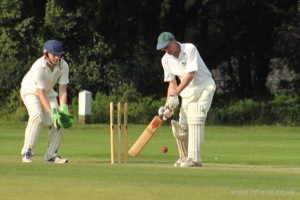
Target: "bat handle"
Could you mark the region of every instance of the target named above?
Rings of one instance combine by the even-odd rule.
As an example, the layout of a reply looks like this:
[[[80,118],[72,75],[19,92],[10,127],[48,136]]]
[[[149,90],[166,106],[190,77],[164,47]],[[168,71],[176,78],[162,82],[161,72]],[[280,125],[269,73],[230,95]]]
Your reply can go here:
[[[167,118],[164,118],[163,115],[158,115],[158,117],[164,121],[167,121]]]

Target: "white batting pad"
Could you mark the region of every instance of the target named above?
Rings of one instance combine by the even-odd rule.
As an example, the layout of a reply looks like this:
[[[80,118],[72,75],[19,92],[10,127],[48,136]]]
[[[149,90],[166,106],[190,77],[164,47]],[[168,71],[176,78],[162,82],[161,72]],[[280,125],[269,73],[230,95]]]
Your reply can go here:
[[[206,117],[206,115],[205,111],[200,104],[196,103],[191,103],[188,105],[187,116],[187,120],[189,131],[188,152],[188,158],[191,158],[194,162],[199,163],[203,162],[202,161],[201,156],[201,147],[204,141],[204,125]]]
[[[187,126],[183,125],[178,122],[174,120],[171,120],[172,130],[172,131],[177,143],[179,153],[179,157],[181,158],[185,158],[187,157],[188,149],[188,131]]]
[[[45,157],[46,160],[48,160],[55,156],[56,155],[61,143],[63,135],[63,129],[58,130],[53,126],[52,126],[49,131],[48,134],[48,146],[47,151]]]
[[[25,134],[24,145],[21,152],[22,155],[29,151],[30,151],[33,155],[40,135],[41,130],[43,126],[41,118],[39,115],[37,115],[33,117],[30,117],[26,127]]]

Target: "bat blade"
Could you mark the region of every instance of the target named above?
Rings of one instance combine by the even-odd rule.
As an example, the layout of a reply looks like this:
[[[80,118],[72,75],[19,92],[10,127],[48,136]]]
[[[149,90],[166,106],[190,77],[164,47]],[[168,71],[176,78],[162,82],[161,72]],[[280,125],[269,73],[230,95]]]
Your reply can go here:
[[[157,116],[155,116],[151,122],[146,128],[144,131],[136,141],[129,151],[128,153],[133,157],[137,157],[146,145],[148,142],[152,137],[161,125],[163,122],[163,120]]]

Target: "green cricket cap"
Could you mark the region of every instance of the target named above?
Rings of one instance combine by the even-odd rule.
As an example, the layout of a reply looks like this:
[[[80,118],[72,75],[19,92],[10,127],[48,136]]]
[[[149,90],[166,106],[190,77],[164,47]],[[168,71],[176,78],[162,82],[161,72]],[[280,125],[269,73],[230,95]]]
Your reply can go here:
[[[171,42],[175,40],[175,38],[173,34],[169,32],[164,32],[160,34],[158,38],[157,47],[156,45],[157,50],[163,49],[165,47]]]

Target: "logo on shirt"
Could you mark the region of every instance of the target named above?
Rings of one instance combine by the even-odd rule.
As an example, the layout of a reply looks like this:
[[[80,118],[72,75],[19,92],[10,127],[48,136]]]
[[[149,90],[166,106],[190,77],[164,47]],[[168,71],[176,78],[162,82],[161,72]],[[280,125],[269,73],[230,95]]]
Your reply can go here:
[[[181,64],[181,65],[185,65],[184,66],[188,63],[186,61],[182,61]]]

